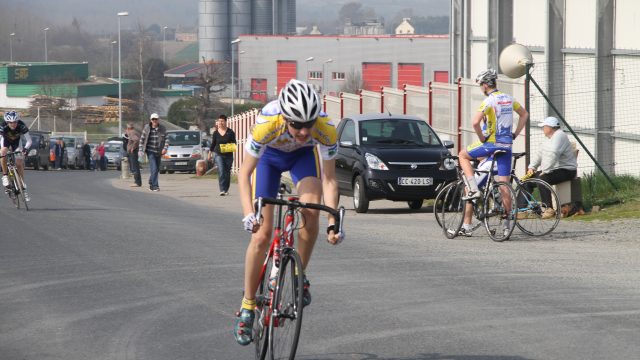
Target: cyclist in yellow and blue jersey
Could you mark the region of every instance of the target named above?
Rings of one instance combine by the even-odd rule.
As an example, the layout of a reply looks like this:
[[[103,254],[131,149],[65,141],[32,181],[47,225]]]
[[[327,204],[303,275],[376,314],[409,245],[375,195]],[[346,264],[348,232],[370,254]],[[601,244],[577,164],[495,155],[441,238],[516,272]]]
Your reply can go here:
[[[335,157],[337,153],[337,139],[336,128],[326,114],[321,111],[319,97],[313,88],[304,82],[292,79],[282,89],[277,100],[271,102],[262,109],[245,145],[245,157],[238,173],[239,190],[244,217],[242,221],[245,230],[252,232],[251,240],[245,255],[244,295],[241,308],[237,315],[234,333],[238,344],[247,345],[252,341],[252,331],[256,302],[255,298],[261,269],[272,235],[274,215],[274,206],[266,205],[262,212],[263,218],[262,224],[254,216],[253,199],[260,197],[276,197],[282,172],[289,171],[301,202],[320,203],[324,199],[324,204],[335,209],[338,205],[338,189],[335,174]],[[299,229],[297,246],[304,268],[308,265],[319,230],[319,210],[303,209],[304,225]],[[328,216],[327,241],[335,245],[344,240],[344,233],[336,233],[335,218]],[[308,305],[311,301],[309,284],[305,274],[303,304]]]
[[[472,126],[479,140],[459,152],[459,161],[469,185],[468,193],[464,200],[477,199],[481,197],[475,177],[471,160],[491,156],[496,150],[503,150],[507,152],[497,156],[496,159],[498,175],[498,181],[508,182],[511,170],[511,151],[513,141],[526,125],[529,115],[526,109],[510,95],[497,90],[497,72],[493,69],[487,69],[476,76],[477,83],[486,97],[472,119]],[[501,189],[504,201],[504,205],[507,210],[511,209],[511,199],[506,189]],[[520,117],[515,131],[512,131],[515,111]],[[486,120],[486,129],[482,130],[482,124]]]

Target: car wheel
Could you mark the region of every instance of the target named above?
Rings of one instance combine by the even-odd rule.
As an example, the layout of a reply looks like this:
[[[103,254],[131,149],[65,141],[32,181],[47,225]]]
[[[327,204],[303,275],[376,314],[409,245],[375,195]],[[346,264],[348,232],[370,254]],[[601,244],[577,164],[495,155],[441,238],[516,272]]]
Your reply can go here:
[[[159,172],[160,174],[164,174],[167,172],[164,170],[160,170]]]
[[[34,170],[39,170],[40,168],[40,161],[39,157],[35,157],[37,158],[34,161]]]
[[[408,201],[409,208],[413,210],[420,210],[423,204],[423,200],[421,199],[417,200],[414,200]]]
[[[364,180],[361,176],[357,176],[353,184],[353,202],[354,208],[357,213],[367,213],[369,205],[369,200],[366,196],[366,189]]]
[[[166,172],[170,173],[168,174],[172,174],[175,172],[171,170],[170,170]]]

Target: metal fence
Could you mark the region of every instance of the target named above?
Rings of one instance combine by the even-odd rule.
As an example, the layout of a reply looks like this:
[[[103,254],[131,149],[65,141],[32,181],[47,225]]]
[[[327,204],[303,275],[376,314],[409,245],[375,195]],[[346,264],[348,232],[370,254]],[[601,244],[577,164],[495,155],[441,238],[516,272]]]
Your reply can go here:
[[[614,70],[615,87],[606,89],[595,89],[595,75],[596,57],[567,55],[561,64],[536,63],[532,76],[545,93],[552,93],[563,100],[563,116],[575,133],[567,132],[578,148],[578,176],[595,172],[597,168],[595,163],[587,153],[596,154],[596,135],[604,133],[611,134],[615,154],[611,156],[612,162],[602,164],[604,168],[612,167],[617,175],[640,176],[640,162],[635,160],[634,151],[640,146],[640,128],[635,123],[635,100],[640,98],[640,71],[637,59],[623,56],[616,56]],[[361,90],[358,94],[342,93],[337,96],[323,96],[323,109],[332,119],[340,119],[350,115],[372,112],[415,115],[426,120],[443,139],[451,140],[455,143],[454,153],[477,140],[471,124],[472,117],[485,97],[474,82],[468,79],[459,79],[455,84],[430,82],[426,87],[405,85],[402,89],[382,88],[378,91]],[[514,151],[524,151],[528,140],[531,154],[537,152],[544,136],[537,124],[549,114],[553,114],[552,108],[542,94],[531,85],[529,98],[525,99],[525,85],[524,78],[514,80],[500,76],[498,80],[498,89],[514,96],[523,105],[528,102],[530,117],[530,127],[528,135],[525,130],[514,144]],[[596,102],[601,95],[613,91],[615,101],[610,112],[609,127],[598,129],[596,118]],[[230,126],[236,130],[239,141],[243,142],[258,113],[254,110],[234,117],[230,121]],[[562,88],[549,89],[545,78],[536,74],[548,74],[551,67],[556,73],[560,71],[564,74],[565,80],[556,84]],[[242,147],[239,145],[234,172],[243,157]],[[518,165],[518,171],[525,171],[524,161]],[[514,125],[519,117],[514,113]]]

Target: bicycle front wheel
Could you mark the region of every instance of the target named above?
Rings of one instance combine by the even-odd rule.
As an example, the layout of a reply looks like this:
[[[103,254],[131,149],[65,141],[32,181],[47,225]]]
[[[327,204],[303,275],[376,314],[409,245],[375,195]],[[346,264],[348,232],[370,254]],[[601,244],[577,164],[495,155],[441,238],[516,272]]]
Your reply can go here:
[[[559,201],[556,193],[550,184],[540,179],[534,178],[530,178],[517,185],[516,197],[518,200],[518,212],[517,227],[523,232],[528,235],[535,236],[542,236],[551,233],[558,225],[560,218],[560,210]],[[542,189],[546,189],[550,194],[551,203],[543,202],[540,194]]]
[[[20,203],[19,190],[18,183],[17,183],[15,175],[18,175],[14,172],[10,174],[10,185],[8,190],[8,194],[12,201],[14,205],[17,209],[20,209]]]
[[[516,198],[514,192],[509,183],[499,182],[494,182],[485,194],[483,205],[483,220],[487,233],[493,241],[501,242],[509,239],[515,226],[517,209],[516,204]],[[505,196],[501,189],[505,192],[510,201],[505,201]]]
[[[19,174],[16,172],[14,175],[15,189],[19,189],[18,194],[16,197],[19,197],[24,205],[26,211],[30,210],[29,209],[28,205],[24,191],[25,186],[23,181]],[[18,199],[18,203],[19,205],[19,201]]]
[[[269,331],[270,310],[272,290],[269,287],[269,282],[272,266],[273,268],[273,257],[269,256],[266,263],[265,272],[260,284],[256,295],[257,303],[255,310],[255,319],[253,325],[253,340],[255,344],[255,354],[257,360],[265,360],[268,348],[268,342],[267,342]]]
[[[303,274],[302,263],[299,256],[296,251],[292,249],[283,255],[281,260],[277,283],[273,298],[272,312],[269,327],[269,338],[270,360],[294,360],[301,330],[303,310]]]
[[[465,193],[465,187],[464,182],[460,181],[449,185],[443,190],[444,194],[442,198],[442,208],[440,214],[440,221],[444,235],[449,239],[453,239],[458,235],[463,223],[466,201],[461,200]]]

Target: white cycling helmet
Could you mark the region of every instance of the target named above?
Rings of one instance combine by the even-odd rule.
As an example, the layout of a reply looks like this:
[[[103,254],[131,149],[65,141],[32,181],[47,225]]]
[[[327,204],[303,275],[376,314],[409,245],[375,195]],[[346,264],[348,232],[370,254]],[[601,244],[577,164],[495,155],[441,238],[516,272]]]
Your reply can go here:
[[[477,84],[487,83],[490,86],[495,86],[496,84],[497,78],[497,74],[496,70],[490,68],[481,72],[477,75],[475,80]]]
[[[282,89],[278,99],[281,111],[284,117],[290,121],[304,123],[312,121],[316,119],[320,112],[320,103],[318,94],[311,86],[304,82],[292,78]]]
[[[9,111],[4,114],[4,120],[9,123],[12,122],[16,122],[19,120],[19,116],[17,112],[12,110],[13,111]]]

